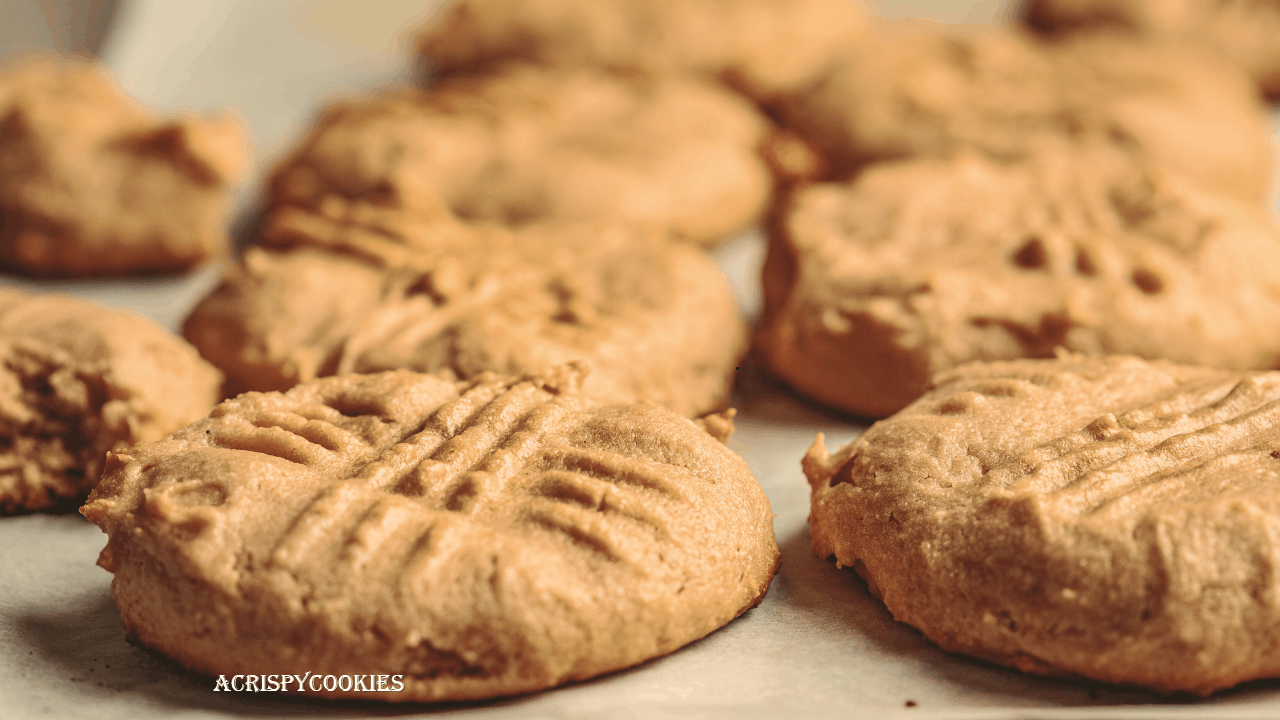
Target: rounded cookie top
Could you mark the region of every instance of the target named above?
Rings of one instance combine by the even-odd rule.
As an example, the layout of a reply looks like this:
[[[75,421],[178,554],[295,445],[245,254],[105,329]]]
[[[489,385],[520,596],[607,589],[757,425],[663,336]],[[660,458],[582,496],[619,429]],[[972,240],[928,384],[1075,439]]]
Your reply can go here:
[[[770,366],[803,393],[857,414],[882,417],[903,407],[924,390],[932,374],[969,361],[1051,356],[1057,346],[1088,354],[1123,353],[1240,369],[1276,367],[1280,362],[1280,337],[1274,330],[1280,307],[1280,229],[1261,210],[1210,195],[1170,174],[1137,165],[1124,154],[1043,145],[1033,160],[1005,165],[977,156],[878,164],[850,183],[814,185],[796,194],[774,229],[764,271],[765,311],[758,342]]]
[[[194,118],[158,119],[127,98],[104,70],[89,62],[36,56],[10,61],[0,67],[0,142],[6,150],[0,157],[0,267],[45,276],[96,276],[170,272],[185,269],[224,252],[226,241],[225,217],[230,191],[247,169],[247,142],[238,124],[228,118]]]
[[[542,0],[455,0],[421,30],[417,49],[435,73],[467,72],[510,59],[530,60],[545,65],[585,65],[617,70],[654,72],[693,71],[723,79],[759,98],[800,84],[812,77],[845,44],[858,41],[866,21],[862,12],[851,0]]]
[[[1275,540],[1280,500],[1280,372],[1245,373],[1112,356],[1105,358],[1066,357],[970,365],[938,377],[935,389],[832,455],[818,440],[803,461],[813,491],[810,521],[815,554],[856,569],[899,620],[912,624],[946,650],[971,654],[1038,674],[1071,674],[1159,690],[1206,694],[1252,679],[1280,675],[1280,601],[1272,590],[1280,556]]]
[[[570,365],[533,379],[486,376],[462,384],[404,371],[320,379],[280,394],[248,393],[219,405],[209,417],[161,441],[111,456],[109,473],[82,511],[111,536],[98,563],[115,574],[113,593],[130,637],[200,671],[213,674],[272,672],[403,675],[404,692],[366,694],[381,700],[461,700],[529,692],[623,668],[671,651],[720,627],[761,600],[778,559],[768,501],[742,460],[690,421],[654,405],[605,406],[575,390],[580,371]]]
[[[1239,64],[1254,76],[1265,94],[1273,98],[1280,98],[1280,45],[1274,41],[1280,33],[1280,3],[1276,0],[1251,0],[1232,2],[1213,0],[1030,0],[1021,7],[1024,22],[1040,32],[1057,35],[1084,30],[1102,30],[1201,42]]]
[[[228,271],[220,287],[198,305],[185,324],[184,335],[229,376],[232,389],[279,390],[318,376],[404,368],[468,378],[488,370],[515,374],[542,371],[569,361],[583,361],[593,370],[584,387],[588,394],[620,403],[649,398],[689,417],[715,410],[728,399],[737,362],[744,351],[746,329],[723,274],[701,250],[616,225],[531,226],[518,231],[421,220],[400,211],[379,212],[359,204],[341,221],[295,209],[277,217],[265,241],[274,247],[249,249],[242,262]]]
[[[0,513],[42,510],[77,504],[98,481],[106,451],[123,449],[138,442],[153,441],[203,416],[218,401],[222,377],[187,344],[147,320],[129,313],[105,310],[85,301],[60,296],[36,295],[0,287]]]
[[[779,102],[783,121],[823,151],[836,174],[848,174],[868,162],[917,156],[945,157],[968,148],[1004,161],[1030,154],[1045,138],[1109,145],[1197,181],[1207,189],[1254,201],[1269,198],[1273,152],[1270,126],[1253,84],[1242,72],[1214,55],[1174,43],[1145,42],[1102,36],[1055,43],[1041,42],[1029,34],[1003,29],[956,28],[905,23],[890,25],[861,43],[849,45],[817,82]]]
[[[771,179],[755,148],[763,141],[767,122],[751,105],[725,90],[693,78],[620,78],[589,69],[546,69],[512,64],[484,76],[450,78],[425,90],[405,89],[334,105],[322,115],[315,128],[271,179],[271,204],[317,207],[331,198],[431,214],[445,210],[466,221],[518,225],[547,220],[606,220],[654,225],[708,246],[755,221],[769,196]]]

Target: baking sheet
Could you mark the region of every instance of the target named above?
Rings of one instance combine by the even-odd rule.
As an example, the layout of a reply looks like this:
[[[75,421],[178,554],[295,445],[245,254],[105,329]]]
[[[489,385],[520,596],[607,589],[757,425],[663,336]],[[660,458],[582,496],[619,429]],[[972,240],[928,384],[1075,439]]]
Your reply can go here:
[[[126,643],[109,591],[110,575],[93,564],[106,536],[78,515],[0,518],[0,716],[78,718],[353,717],[376,716],[510,718],[767,718],[771,717],[1012,718],[1280,717],[1280,681],[1253,682],[1203,701],[1158,696],[1086,682],[1043,679],[941,652],[909,627],[896,623],[853,574],[810,556],[807,528],[808,492],[798,461],[819,430],[833,447],[855,438],[861,425],[805,403],[748,363],[735,396],[738,431],[729,445],[744,456],[771,499],[783,563],[762,604],[725,628],[667,657],[592,681],[518,699],[444,706],[331,703],[267,693],[213,692],[214,683]],[[230,105],[250,124],[260,149],[258,177],[324,101],[403,78],[408,53],[403,33],[432,10],[421,1],[296,0],[237,4],[230,0],[133,0],[122,5],[103,53],[131,93],[147,102],[169,108],[208,109]],[[142,313],[173,329],[217,278],[216,266],[186,276],[126,281],[42,282],[0,275],[0,283],[71,292]],[[751,232],[716,253],[748,315],[758,311],[763,239]],[[999,2],[883,1],[878,9],[889,16],[926,15],[945,21],[987,21],[1005,11]],[[242,212],[252,206],[257,186],[252,184],[237,200]]]

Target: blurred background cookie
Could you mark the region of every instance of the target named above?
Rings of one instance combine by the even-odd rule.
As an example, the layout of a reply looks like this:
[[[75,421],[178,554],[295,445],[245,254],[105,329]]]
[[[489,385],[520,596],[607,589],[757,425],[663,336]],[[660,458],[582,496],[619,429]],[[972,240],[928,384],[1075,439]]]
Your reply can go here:
[[[329,196],[430,215],[447,212],[469,222],[497,222],[515,226],[549,220],[596,220],[654,225],[699,244],[714,245],[757,220],[772,189],[769,172],[757,152],[770,123],[747,102],[716,85],[691,77],[620,77],[585,68],[548,70],[526,65],[507,65],[486,75],[451,78],[423,90],[406,88],[338,104],[326,110],[308,136],[272,176],[270,205],[321,206]]]
[[[1206,189],[1257,202],[1270,198],[1274,140],[1263,107],[1249,78],[1235,66],[1207,52],[1183,45],[1100,36],[1059,43],[1043,43],[1028,34],[997,26],[948,26],[918,22],[881,24],[862,41],[846,46],[817,82],[778,101],[776,109],[784,124],[823,152],[836,177],[845,177],[870,162],[907,157],[943,157],[968,148],[1005,161],[1025,156],[1044,138],[1067,138],[1089,144],[1106,143],[1200,182]]]
[[[98,563],[115,575],[112,592],[129,637],[203,673],[232,675],[256,670],[291,673],[396,675],[403,692],[362,692],[352,686],[291,688],[315,695],[401,701],[467,700],[530,692],[628,667],[668,653],[719,628],[761,601],[779,562],[768,501],[742,459],[688,420],[654,405],[608,406],[577,391],[578,370],[568,366],[534,378],[483,376],[464,384],[404,371],[320,379],[281,394],[247,394],[218,406],[211,416],[165,439],[111,456],[109,474],[83,511],[110,536]]]
[[[1254,77],[1263,93],[1274,100],[1280,97],[1280,1],[1269,0],[1024,0],[1021,17],[1031,28],[1052,36],[1062,36],[1085,31],[1106,32],[1143,37],[1158,37],[1193,43],[1201,43],[1238,64]]]
[[[1004,165],[977,155],[874,165],[849,183],[817,184],[796,193],[773,230],[764,270],[765,310],[756,343],[769,366],[793,387],[822,402],[863,416],[880,417],[896,411],[923,392],[932,374],[969,361],[1052,356],[1057,347],[1091,354],[1124,353],[1239,369],[1276,367],[1280,362],[1280,335],[1273,331],[1280,311],[1280,227],[1259,207],[1210,194],[1174,175],[1133,162],[1126,153],[1044,144],[1028,162]]]
[[[592,369],[583,391],[614,403],[650,399],[689,417],[717,409],[727,401],[739,360],[745,349],[745,328],[722,272],[699,250],[639,228],[601,224],[531,226],[519,231],[419,219],[393,210],[373,219],[362,205],[361,224],[298,211],[273,223],[262,247],[251,248],[185,322],[184,335],[229,377],[229,390],[280,390],[319,376],[403,368],[469,378],[485,371],[512,373],[539,372],[569,361],[582,361]]]
[[[248,169],[247,141],[237,122],[226,117],[161,119],[143,110],[122,93],[105,70],[89,62],[44,56],[26,56],[0,65],[0,267],[41,276],[102,276],[182,271],[226,251],[228,195]]]
[[[848,0],[544,0],[461,0],[449,3],[421,29],[416,48],[434,76],[473,71],[511,59],[521,59],[554,66],[582,66],[644,72],[693,72],[723,80],[757,98],[799,85],[812,77],[841,46],[860,41],[865,22],[862,9]]]
[[[168,333],[150,321],[130,313],[106,310],[84,301],[62,296],[31,294],[0,287],[0,513],[74,508],[99,480],[106,452],[123,449],[137,442],[154,441],[206,414],[219,397],[222,376],[181,339]]]

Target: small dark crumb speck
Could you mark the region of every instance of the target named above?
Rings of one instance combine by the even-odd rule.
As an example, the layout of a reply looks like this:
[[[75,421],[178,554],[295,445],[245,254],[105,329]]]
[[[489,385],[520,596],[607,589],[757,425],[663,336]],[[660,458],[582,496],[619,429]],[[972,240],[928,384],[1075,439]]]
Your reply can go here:
[[[912,707],[916,707],[917,705],[916,701],[909,699],[905,701],[905,707],[911,708]]]

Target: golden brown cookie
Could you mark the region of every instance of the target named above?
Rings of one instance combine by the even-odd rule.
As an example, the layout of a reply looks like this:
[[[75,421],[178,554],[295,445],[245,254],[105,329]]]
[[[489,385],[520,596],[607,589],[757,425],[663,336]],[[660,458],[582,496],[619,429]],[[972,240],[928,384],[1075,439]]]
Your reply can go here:
[[[203,416],[218,400],[222,378],[189,345],[141,317],[124,312],[104,310],[86,301],[59,296],[35,295],[0,287],[0,514],[75,506],[98,481],[106,451],[124,449],[138,442],[153,441]]]
[[[874,425],[855,442],[830,455],[820,436],[802,462],[813,491],[810,521],[814,554],[855,568],[899,620],[911,624],[948,651],[970,654],[1041,675],[1077,675],[1110,682],[1204,695],[1248,680],[1280,675],[1280,596],[1273,590],[1280,561],[1280,372],[1245,373],[1119,357],[1068,356],[1053,360],[973,364],[939,376],[933,389],[901,413]]]
[[[342,221],[294,210],[277,218],[261,248],[250,249],[187,320],[183,334],[212,362],[227,373],[231,389],[281,390],[318,376],[404,368],[469,378],[485,371],[519,374],[539,372],[575,359],[587,363],[592,372],[583,389],[592,396],[619,403],[649,398],[689,417],[712,411],[726,403],[745,343],[745,327],[722,272],[702,251],[640,230],[613,225],[531,226],[520,231],[421,220],[396,210],[377,213],[367,205],[353,203]],[[336,199],[327,209],[339,212]]]
[[[183,117],[163,120],[142,109],[124,95],[105,71],[87,62],[39,56],[12,61],[0,67],[0,268],[44,276],[104,276],[179,271],[226,252],[226,215],[230,193],[248,168],[247,141],[237,122],[226,118]]]
[[[1278,0],[1027,0],[1022,7],[1023,19],[1030,26],[1049,35],[1062,35],[1083,30],[1100,30],[1202,43],[1239,64],[1254,76],[1264,93],[1274,99],[1280,99],[1280,7]]]
[[[795,388],[817,400],[859,415],[883,418],[918,397],[933,374],[970,361],[1052,356],[1057,346],[1089,354],[1124,353],[1239,369],[1280,367],[1280,229],[1262,209],[1208,194],[1170,174],[1133,164],[1125,155],[1068,147],[1042,147],[1033,161],[1004,166],[978,156],[873,165],[853,182],[815,185],[796,194],[774,228],[764,270],[765,311],[757,342],[769,366]]]
[[[770,194],[770,173],[757,153],[769,124],[751,105],[721,88],[693,78],[622,78],[587,69],[547,70],[525,65],[504,67],[487,76],[449,79],[427,90],[404,89],[339,104],[328,109],[291,157],[277,169],[271,183],[271,204],[316,208],[331,196],[431,215],[445,209],[463,220],[499,222],[516,226],[538,221],[598,219],[660,226],[694,242],[711,245],[756,221]]]
[[[1108,37],[1083,37],[1073,42],[1045,43],[1027,34],[999,28],[961,28],[918,24],[884,25],[881,33],[846,48],[846,53],[814,85],[785,99],[778,109],[783,121],[824,153],[837,176],[846,175],[869,162],[907,157],[945,157],[968,148],[1005,161],[1027,155],[1046,137],[1113,146],[1188,177],[1208,189],[1252,201],[1269,199],[1274,139],[1252,81],[1237,68],[1210,53],[1183,46]]]
[[[808,81],[842,46],[859,40],[866,20],[862,10],[850,0],[454,0],[424,27],[418,38],[418,50],[435,74],[470,72],[514,58],[546,65],[581,66],[648,72],[692,71],[717,77],[759,98]]]
[[[394,675],[403,685],[403,692],[358,692],[351,677],[339,691],[307,686],[308,694],[402,701],[463,700],[529,692],[627,667],[673,651],[723,625],[761,601],[778,562],[768,501],[743,460],[689,421],[655,405],[607,406],[575,390],[580,373],[571,365],[535,379],[486,376],[460,383],[404,371],[320,379],[282,394],[246,394],[218,406],[208,418],[153,444],[110,456],[109,473],[82,511],[111,537],[98,563],[115,574],[112,592],[129,636],[199,671],[216,675],[275,673],[354,675]]]

